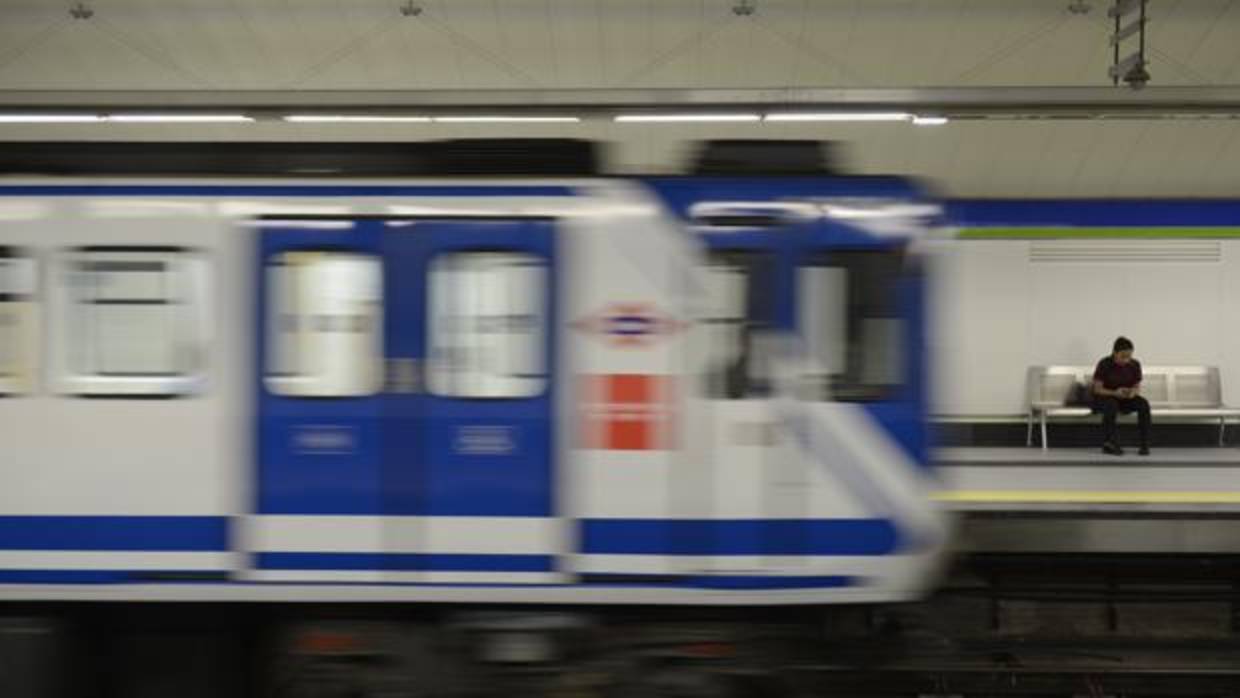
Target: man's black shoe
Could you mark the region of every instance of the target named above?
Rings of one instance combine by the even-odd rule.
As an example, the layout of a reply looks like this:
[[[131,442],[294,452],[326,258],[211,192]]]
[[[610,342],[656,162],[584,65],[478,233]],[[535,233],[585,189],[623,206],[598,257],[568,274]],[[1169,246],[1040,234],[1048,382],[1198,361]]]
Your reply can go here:
[[[1142,456],[1147,456],[1150,454],[1150,450],[1148,446],[1142,445],[1139,449],[1138,453]]]
[[[1107,442],[1102,445],[1102,453],[1117,456],[1123,455],[1124,452],[1122,448],[1116,444],[1111,442]]]

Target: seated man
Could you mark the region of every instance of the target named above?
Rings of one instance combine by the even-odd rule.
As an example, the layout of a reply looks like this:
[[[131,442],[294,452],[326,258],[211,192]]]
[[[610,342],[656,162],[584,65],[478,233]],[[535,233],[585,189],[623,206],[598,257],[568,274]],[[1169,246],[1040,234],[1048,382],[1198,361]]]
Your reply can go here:
[[[1133,344],[1129,339],[1121,336],[1114,341],[1112,354],[1098,362],[1092,382],[1093,411],[1102,413],[1103,438],[1102,452],[1113,455],[1123,455],[1123,450],[1116,439],[1116,424],[1117,414],[1138,413],[1140,440],[1139,454],[1149,455],[1150,407],[1148,401],[1139,395],[1142,372],[1140,363],[1132,358]]]

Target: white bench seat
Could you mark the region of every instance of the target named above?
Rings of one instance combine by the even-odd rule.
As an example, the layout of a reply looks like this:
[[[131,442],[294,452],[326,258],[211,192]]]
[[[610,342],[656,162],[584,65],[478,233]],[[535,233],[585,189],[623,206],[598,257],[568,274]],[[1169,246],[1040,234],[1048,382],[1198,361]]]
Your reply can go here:
[[[1156,414],[1164,417],[1195,418],[1240,417],[1240,408],[1194,408],[1156,407],[1151,406],[1151,414]],[[1083,407],[1057,407],[1053,408],[1046,408],[1045,412],[1048,417],[1085,417],[1093,414],[1091,408]]]
[[[1202,366],[1143,366],[1141,393],[1150,403],[1152,416],[1161,419],[1204,419],[1217,420],[1219,427],[1219,446],[1223,445],[1227,420],[1240,420],[1240,409],[1223,405],[1221,399],[1221,383],[1217,367]],[[1075,384],[1091,385],[1094,367],[1090,366],[1035,366],[1029,368],[1027,378],[1029,409],[1027,416],[1027,445],[1032,446],[1034,422],[1040,422],[1042,450],[1048,449],[1048,421],[1087,418],[1097,416],[1088,406],[1064,404]]]

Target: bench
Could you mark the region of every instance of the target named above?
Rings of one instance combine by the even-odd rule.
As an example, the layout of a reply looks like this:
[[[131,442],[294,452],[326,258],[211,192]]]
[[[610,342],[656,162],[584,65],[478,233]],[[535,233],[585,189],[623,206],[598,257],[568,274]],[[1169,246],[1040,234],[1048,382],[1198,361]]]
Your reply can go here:
[[[1217,419],[1219,426],[1219,446],[1224,445],[1225,427],[1229,418],[1240,418],[1240,410],[1222,405],[1220,377],[1217,367],[1195,366],[1142,366],[1141,395],[1149,401],[1153,417]],[[1032,446],[1034,422],[1040,422],[1042,450],[1048,449],[1047,425],[1049,420],[1080,419],[1093,415],[1090,407],[1064,405],[1074,384],[1092,385],[1094,366],[1032,366],[1027,371],[1027,393],[1029,397],[1029,409],[1027,415],[1027,446]]]

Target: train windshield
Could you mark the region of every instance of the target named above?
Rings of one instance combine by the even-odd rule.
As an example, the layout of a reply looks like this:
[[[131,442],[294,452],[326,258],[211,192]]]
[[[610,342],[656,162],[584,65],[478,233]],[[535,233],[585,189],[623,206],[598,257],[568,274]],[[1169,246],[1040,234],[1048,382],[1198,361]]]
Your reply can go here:
[[[905,381],[903,352],[906,330],[899,303],[902,256],[900,251],[865,249],[861,250],[835,250],[817,255],[799,269],[797,277],[801,328],[806,341],[812,367],[806,378],[814,399],[844,401],[869,401],[885,399]]]

